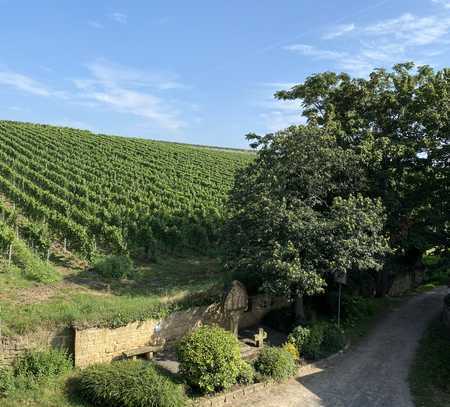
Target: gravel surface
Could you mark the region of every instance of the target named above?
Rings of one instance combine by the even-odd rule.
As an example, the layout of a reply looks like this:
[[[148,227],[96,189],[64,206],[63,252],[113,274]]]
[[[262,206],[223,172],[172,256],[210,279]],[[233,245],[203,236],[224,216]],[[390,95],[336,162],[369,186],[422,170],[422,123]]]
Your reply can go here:
[[[440,311],[445,291],[443,287],[411,298],[379,322],[370,335],[344,354],[325,362],[303,368],[300,375],[286,383],[271,388],[269,393],[253,395],[240,402],[239,406],[283,407],[303,406],[308,407],[414,407],[407,381],[409,368],[419,341],[428,323]]]

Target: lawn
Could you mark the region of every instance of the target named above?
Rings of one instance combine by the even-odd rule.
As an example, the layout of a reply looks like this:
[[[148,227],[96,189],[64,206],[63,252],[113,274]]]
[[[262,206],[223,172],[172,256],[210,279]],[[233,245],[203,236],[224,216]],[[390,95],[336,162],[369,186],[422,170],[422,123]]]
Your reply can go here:
[[[7,266],[5,262],[0,264],[0,319],[2,323],[2,335],[22,334],[40,328],[51,328],[67,326],[74,324],[89,326],[120,326],[132,321],[161,317],[174,310],[209,301],[217,296],[223,286],[223,277],[217,260],[206,257],[187,258],[187,257],[161,259],[156,263],[138,264],[132,278],[124,280],[111,280],[103,279],[91,271],[62,268],[58,269],[62,275],[62,281],[51,284],[34,283],[24,279],[18,269]]]
[[[429,326],[420,343],[417,354],[409,375],[410,385],[416,407],[450,407],[450,331],[437,317]]]

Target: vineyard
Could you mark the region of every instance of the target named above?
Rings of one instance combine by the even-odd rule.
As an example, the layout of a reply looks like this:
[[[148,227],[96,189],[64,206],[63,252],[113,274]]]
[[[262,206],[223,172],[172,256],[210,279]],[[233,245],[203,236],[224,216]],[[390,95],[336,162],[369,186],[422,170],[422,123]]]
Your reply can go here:
[[[182,252],[205,253],[217,244],[218,231],[223,215],[223,205],[227,192],[232,185],[234,173],[252,159],[252,154],[243,152],[94,134],[86,131],[51,126],[0,121],[0,219],[9,232],[3,227],[0,248],[4,254],[8,252],[7,235],[11,241],[11,230],[30,247],[41,259],[48,259],[50,247],[56,242],[80,256],[88,259],[97,253],[114,253],[151,258],[159,252]]]

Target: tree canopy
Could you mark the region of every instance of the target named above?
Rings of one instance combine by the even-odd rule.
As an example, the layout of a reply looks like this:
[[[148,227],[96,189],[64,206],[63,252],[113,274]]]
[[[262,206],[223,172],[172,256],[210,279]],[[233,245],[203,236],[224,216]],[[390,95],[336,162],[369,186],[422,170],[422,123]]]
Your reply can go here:
[[[287,100],[300,100],[303,114],[307,119],[307,126],[295,126],[267,136],[247,135],[257,153],[257,159],[237,175],[230,197],[228,220],[225,227],[226,267],[246,282],[270,292],[295,295],[317,293],[324,289],[326,275],[369,270],[380,270],[384,263],[383,258],[388,253],[408,259],[413,265],[427,249],[439,247],[447,252],[449,240],[448,231],[449,195],[450,69],[435,71],[427,66],[416,68],[410,63],[395,65],[392,71],[376,69],[365,79],[328,72],[313,75],[289,90],[277,92],[275,97]]]
[[[227,247],[227,267],[248,285],[261,288],[270,293],[295,296],[306,294],[310,295],[324,290],[326,274],[344,274],[351,270],[379,269],[382,265],[382,257],[388,250],[388,245],[383,233],[385,215],[381,202],[352,192],[362,188],[364,179],[358,157],[352,150],[338,146],[336,138],[327,130],[311,126],[294,126],[276,134],[264,136],[249,135],[258,151],[257,159],[238,175],[230,200],[230,215],[225,232]]]
[[[389,233],[391,246],[400,254],[418,257],[426,250],[438,246],[442,248],[448,248],[449,178],[450,93],[450,69],[435,71],[427,65],[416,68],[413,63],[396,64],[391,72],[381,69],[374,70],[367,79],[355,79],[346,74],[328,72],[312,75],[302,84],[295,86],[291,90],[277,92],[276,97],[286,100],[300,99],[307,123],[332,130],[339,146],[352,149],[361,158],[360,162],[365,170],[368,182],[361,192],[368,196],[381,198],[388,215],[386,228]]]

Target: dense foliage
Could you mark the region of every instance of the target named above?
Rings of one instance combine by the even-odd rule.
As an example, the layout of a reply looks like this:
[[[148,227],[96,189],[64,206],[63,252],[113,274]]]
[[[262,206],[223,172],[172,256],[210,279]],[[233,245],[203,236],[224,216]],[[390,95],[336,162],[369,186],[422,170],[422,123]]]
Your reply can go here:
[[[272,347],[265,347],[259,355],[255,363],[255,370],[260,374],[265,377],[273,379],[277,381],[281,381],[295,375],[297,368],[294,358],[291,353],[282,348]]]
[[[357,191],[373,198],[380,198],[387,214],[385,229],[390,238],[390,244],[396,255],[404,259],[406,264],[411,266],[421,259],[423,253],[429,248],[440,248],[446,255],[449,244],[450,148],[449,138],[450,130],[450,69],[435,71],[427,65],[414,69],[413,63],[395,65],[392,71],[381,69],[373,71],[367,79],[352,78],[348,75],[329,72],[313,75],[302,84],[276,94],[277,98],[301,101],[303,113],[310,125],[331,131],[339,148],[349,150],[358,156],[357,162],[364,174],[365,182],[355,186]]]
[[[59,276],[55,269],[50,265],[41,259],[37,253],[31,250],[25,241],[19,238],[14,230],[4,222],[0,221],[0,256],[4,256],[9,261],[20,269],[25,278],[36,281],[48,283],[58,280]]]
[[[208,393],[229,388],[236,383],[240,374],[248,374],[244,370],[241,359],[239,343],[236,337],[231,333],[217,326],[203,326],[183,338],[178,345],[177,350],[177,356],[180,363],[180,373],[189,385],[203,393]]]
[[[381,202],[351,192],[360,189],[362,181],[358,156],[352,150],[341,148],[332,132],[310,126],[293,126],[274,135],[270,134],[263,137],[251,135],[258,152],[256,160],[238,174],[229,202],[230,211],[225,230],[226,255],[226,267],[238,277],[249,285],[255,285],[272,294],[292,296],[311,295],[322,291],[326,284],[325,279],[327,275],[344,276],[348,271],[377,270],[382,266],[383,255],[388,251],[388,244],[383,234],[384,212]]]
[[[13,391],[15,386],[14,382],[14,378],[13,371],[10,367],[2,366],[0,366],[0,399],[4,397],[6,397]]]
[[[0,191],[33,221],[32,234],[37,229],[44,229],[45,242],[41,242],[38,233],[31,236],[37,247],[55,240],[64,241],[69,248],[89,256],[99,248],[109,252],[139,254],[153,257],[158,250],[184,249],[199,252],[207,250],[217,241],[218,226],[221,221],[223,201],[232,183],[234,172],[252,159],[251,154],[169,143],[96,135],[89,132],[49,126],[0,121]]]
[[[322,321],[320,322],[316,322],[306,327],[304,326],[299,326],[294,329],[288,337],[288,341],[296,346],[300,354],[306,358],[312,360],[321,358],[337,352],[343,348],[345,344],[345,338],[343,330],[333,323]]]
[[[70,356],[64,351],[57,349],[49,349],[47,350],[32,350],[24,353],[16,360],[14,367],[14,372],[16,376],[21,376],[33,379],[38,379],[56,376],[66,372],[72,369],[73,363]]]
[[[117,256],[113,256],[103,257],[96,260],[93,265],[93,270],[99,275],[105,278],[109,278],[116,279],[125,278],[131,276],[133,271],[133,264],[130,258],[126,256],[115,255]]]
[[[83,370],[78,381],[78,393],[85,399],[95,405],[114,407],[124,406],[131,407],[180,407],[185,405],[185,396],[182,386],[176,384],[160,372],[152,363],[140,361],[121,361],[110,364],[94,365]]]

